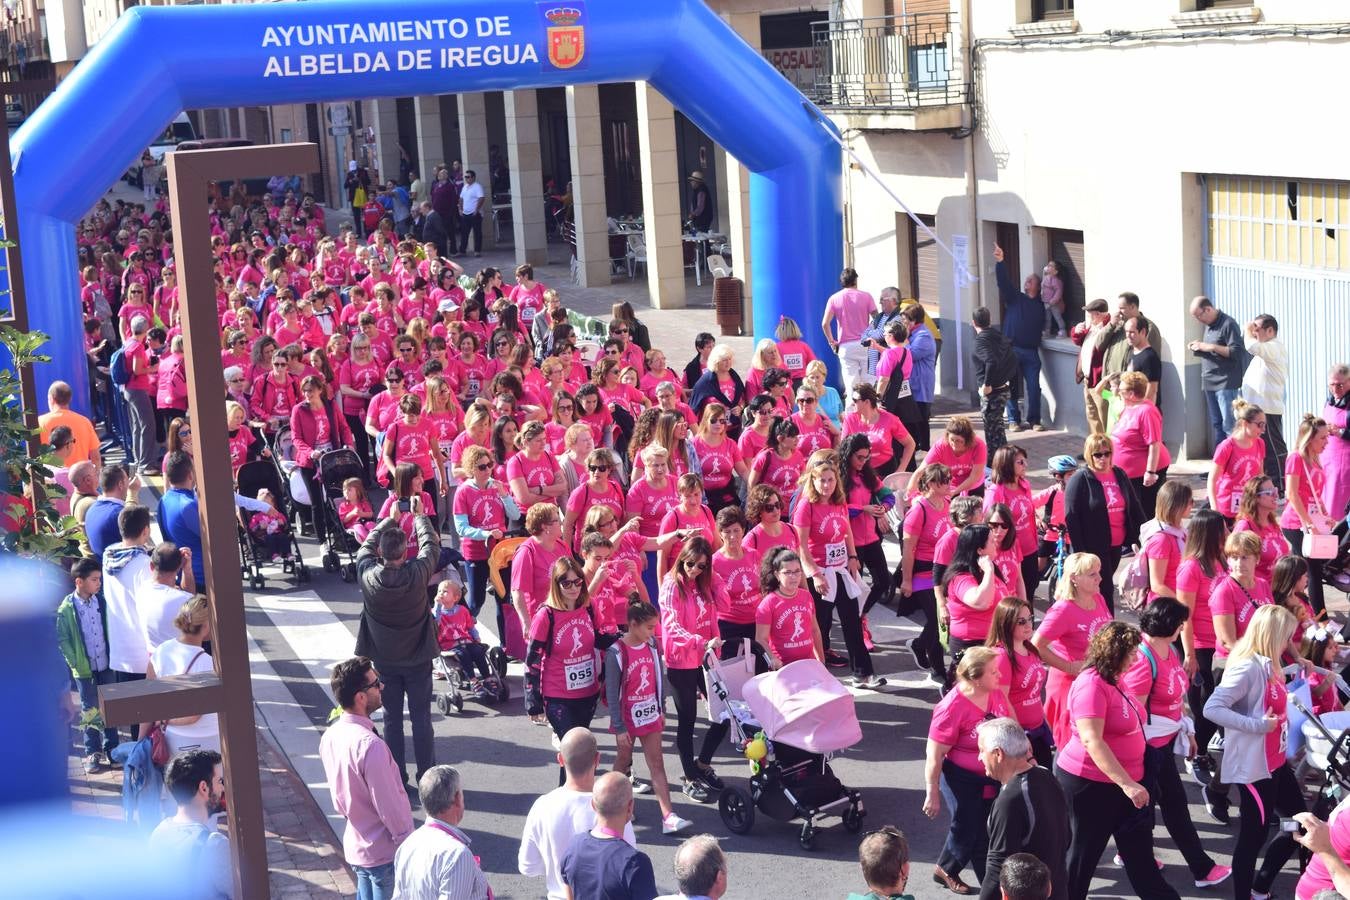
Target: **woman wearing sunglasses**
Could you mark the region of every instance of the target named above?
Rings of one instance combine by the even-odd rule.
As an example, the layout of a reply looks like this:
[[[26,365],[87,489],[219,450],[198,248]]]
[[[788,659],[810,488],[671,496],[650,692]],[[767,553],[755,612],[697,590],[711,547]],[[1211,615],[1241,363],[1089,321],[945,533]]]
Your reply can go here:
[[[598,633],[582,566],[570,556],[562,556],[550,568],[547,597],[529,623],[525,683],[526,710],[533,723],[550,725],[559,741],[574,727],[589,727],[599,699],[600,677],[597,650],[603,652],[614,640]],[[559,784],[565,779],[565,771],[559,767]]]
[[[719,403],[711,402],[705,406],[703,417],[692,445],[701,470],[709,507],[715,514],[729,506],[738,505],[735,477],[746,479],[748,469],[736,443],[728,438],[729,416],[727,409]]]
[[[775,411],[773,398],[766,394],[758,394],[751,400],[748,408],[750,412],[744,430],[740,432],[737,442],[742,459],[751,461],[768,446],[771,432],[775,419]]]
[[[1094,554],[1101,561],[1101,590],[1108,608],[1114,610],[1114,592],[1113,579],[1123,548],[1135,544],[1144,517],[1141,506],[1124,470],[1113,464],[1112,439],[1100,433],[1086,437],[1083,454],[1086,464],[1070,478],[1065,490],[1065,523],[1068,529],[1071,546],[1077,551]]]
[[[1056,583],[1053,602],[1031,641],[1048,669],[1044,709],[1056,747],[1064,748],[1072,735],[1072,724],[1068,716],[1067,701],[1070,685],[1081,670],[1090,638],[1111,620],[1112,615],[1101,593],[1101,562],[1094,554],[1072,553],[1064,562],[1063,573]]]
[[[795,396],[797,411],[790,417],[800,430],[800,445],[804,453],[811,454],[818,450],[831,448],[838,445],[840,438],[839,430],[830,419],[820,411],[819,396],[816,390],[804,384],[796,390]]]
[[[797,551],[799,544],[796,528],[784,517],[786,504],[782,494],[771,484],[760,484],[749,490],[747,497],[746,516],[752,526],[744,541],[745,547],[756,551],[766,558],[775,547],[785,547]]]
[[[695,721],[698,717],[698,696],[707,694],[702,665],[705,653],[717,651],[721,644],[715,616],[716,591],[712,571],[712,546],[700,535],[689,539],[661,584],[659,608],[661,612],[661,649],[666,661],[668,682],[675,701],[677,716],[676,743],[682,765],[684,794],[697,802],[708,802],[724,785],[711,766],[711,759],[725,736],[729,725],[725,722],[710,722],[697,759],[693,751]]]
[[[584,458],[588,477],[569,494],[564,509],[563,534],[569,539],[574,550],[579,552],[581,547],[581,525],[588,510],[598,506],[609,508],[620,521],[624,520],[625,497],[621,486],[611,478],[614,462],[613,454],[605,450],[593,450]]]
[[[476,616],[487,600],[488,558],[493,546],[503,537],[507,522],[519,517],[519,511],[506,485],[491,478],[494,463],[491,451],[476,445],[467,448],[462,455],[461,464],[470,475],[469,479],[457,486],[452,503],[453,523],[461,541],[460,548],[465,560],[467,599],[470,611]],[[499,634],[503,634],[501,607],[499,603],[498,616]]]

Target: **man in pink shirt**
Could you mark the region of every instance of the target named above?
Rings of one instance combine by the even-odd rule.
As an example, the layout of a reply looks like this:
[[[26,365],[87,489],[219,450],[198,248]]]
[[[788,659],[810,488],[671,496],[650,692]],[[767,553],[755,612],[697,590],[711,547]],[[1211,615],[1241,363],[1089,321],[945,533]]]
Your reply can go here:
[[[868,373],[868,352],[862,341],[863,333],[869,328],[871,315],[877,311],[876,300],[868,293],[857,289],[858,274],[853,268],[845,268],[841,275],[841,289],[828,299],[821,325],[829,343],[839,357],[844,397],[851,398],[853,386],[860,382],[873,383],[873,376]],[[831,322],[836,323],[836,329],[831,328]],[[845,399],[851,409],[851,399]]]
[[[357,656],[335,665],[331,678],[331,690],[343,712],[321,737],[320,752],[334,806],[347,821],[343,836],[344,857],[356,873],[359,898],[391,898],[395,887],[395,851],[414,830],[411,808],[402,773],[386,744],[375,734],[370,715],[381,707],[382,682],[370,659]]]

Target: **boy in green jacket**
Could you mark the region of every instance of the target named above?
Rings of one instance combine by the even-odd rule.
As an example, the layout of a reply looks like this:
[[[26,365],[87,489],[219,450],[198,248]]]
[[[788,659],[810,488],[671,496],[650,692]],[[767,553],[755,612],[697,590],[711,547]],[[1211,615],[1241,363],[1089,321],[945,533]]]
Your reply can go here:
[[[57,606],[56,621],[59,647],[78,686],[83,721],[89,721],[89,717],[98,710],[98,685],[115,683],[115,674],[109,666],[106,612],[100,594],[102,576],[100,562],[89,555],[76,561],[71,569],[75,589]],[[103,728],[100,742],[100,728],[91,723],[84,728],[85,759],[84,772],[93,773],[109,762],[107,757],[120,741],[117,728]]]

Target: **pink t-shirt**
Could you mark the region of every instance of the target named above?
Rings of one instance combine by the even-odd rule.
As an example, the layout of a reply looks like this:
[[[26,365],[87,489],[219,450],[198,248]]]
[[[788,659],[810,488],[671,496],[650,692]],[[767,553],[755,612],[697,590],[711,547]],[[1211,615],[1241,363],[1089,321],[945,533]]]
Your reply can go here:
[[[1111,439],[1115,454],[1114,463],[1124,471],[1129,478],[1142,478],[1147,468],[1147,456],[1149,445],[1159,441],[1160,450],[1154,471],[1160,471],[1170,465],[1170,455],[1165,445],[1161,444],[1163,434],[1162,417],[1156,406],[1146,401],[1127,406],[1123,409],[1111,434]]]
[[[812,598],[806,590],[800,588],[793,597],[786,597],[776,592],[765,595],[758,605],[755,614],[756,625],[768,625],[770,645],[774,654],[785,664],[814,657],[814,637],[811,625],[814,620],[814,608]]]
[[[587,479],[574,489],[565,502],[564,512],[576,516],[571,538],[575,549],[579,550],[584,521],[589,510],[596,505],[608,507],[621,522],[624,518],[624,498],[622,490],[614,481],[609,481],[605,491],[593,487]]]
[[[625,508],[627,515],[638,517],[640,521],[639,532],[643,537],[651,538],[660,534],[660,524],[665,515],[679,503],[675,488],[675,479],[668,477],[664,488],[655,488],[644,478],[635,480],[629,488]]]
[[[832,448],[834,444],[834,435],[829,429],[826,418],[822,415],[816,415],[814,422],[808,422],[800,412],[793,414],[790,418],[798,427],[800,433],[798,448],[802,453],[808,456],[818,450]]]
[[[739,448],[735,442],[724,437],[719,445],[713,446],[701,437],[694,437],[692,443],[695,453],[700,462],[705,489],[720,490],[727,486],[735,474],[735,467],[742,459]]]
[[[853,288],[845,288],[830,296],[827,301],[827,311],[832,312],[838,323],[837,329],[838,340],[840,344],[857,343],[869,326],[872,313],[876,311],[876,302],[869,293]]]
[[[1091,472],[1101,483],[1105,497],[1112,546],[1118,547],[1123,545],[1125,538],[1125,529],[1127,501],[1123,491],[1133,489],[1127,485],[1119,484],[1113,471],[1109,470],[1105,472]]]
[[[1017,538],[1017,546],[1023,557],[1035,554],[1038,548],[1039,540],[1034,499],[1028,482],[1024,478],[1014,485],[1004,484],[991,484],[987,486],[982,507],[987,511],[996,503],[1007,504],[1013,515],[1013,523]]]
[[[1252,617],[1259,606],[1274,603],[1269,584],[1258,577],[1250,590],[1245,589],[1232,576],[1215,579],[1208,601],[1212,616],[1228,615],[1233,618],[1235,630],[1235,642],[1242,638]],[[1216,642],[1216,658],[1226,658],[1230,652]]]
[[[550,499],[540,494],[534,493],[534,489],[553,485],[558,474],[557,460],[545,453],[532,461],[522,452],[514,455],[506,463],[507,480],[512,481],[519,477],[524,480],[527,490],[525,501],[522,505],[522,513],[540,502],[546,502]]]
[[[1273,577],[1273,569],[1277,560],[1290,552],[1290,546],[1282,531],[1278,521],[1258,528],[1249,519],[1238,519],[1233,528],[1234,532],[1249,531],[1256,534],[1261,540],[1261,552],[1255,571],[1257,577],[1270,582]]]
[[[976,589],[980,582],[970,574],[962,573],[953,578],[946,591],[946,603],[949,616],[951,636],[962,640],[983,642],[988,636],[997,603],[991,604],[988,609],[978,610],[966,604],[965,597]],[[1000,598],[1010,593],[1010,588],[995,571],[995,598]]]
[[[951,527],[945,507],[940,509],[935,506],[925,497],[921,496],[911,505],[904,518],[903,534],[915,536],[914,554],[916,561],[933,561],[937,559],[936,553],[939,541],[951,533],[951,542],[953,553],[957,534]],[[950,557],[945,561],[950,562]]]
[[[803,340],[777,341],[777,346],[783,365],[794,381],[804,377],[807,365],[815,359],[813,351]]]
[[[977,436],[964,453],[957,455],[944,438],[936,442],[924,458],[924,464],[935,464],[940,463],[948,467],[951,473],[951,482],[954,488],[958,487],[970,478],[972,472],[977,466],[982,474],[986,464],[987,452],[985,443]]]
[[[879,378],[885,378],[905,380],[909,378],[913,367],[913,357],[908,348],[903,346],[891,346],[883,353],[877,364],[876,373]],[[899,374],[895,373],[899,367]]]
[[[1145,559],[1165,561],[1163,583],[1175,593],[1177,589],[1177,575],[1184,548],[1184,539],[1164,532],[1159,531],[1150,535],[1143,545],[1140,552]],[[1148,596],[1149,602],[1161,595],[1150,589]]]
[[[753,549],[766,558],[772,550],[778,547],[785,547],[796,551],[799,543],[796,529],[790,522],[783,521],[778,536],[771,535],[760,525],[754,526],[746,536],[743,542],[747,550]]]
[[[447,457],[453,447],[454,440],[458,436],[462,422],[462,414],[456,405],[451,408],[435,412],[427,412],[423,413],[423,419],[431,428],[433,441],[443,455]]]
[[[805,531],[808,551],[814,564],[819,567],[845,567],[849,561],[848,538],[851,534],[847,506],[827,503],[808,503],[804,498],[796,505],[791,522],[800,531]]]
[[[420,418],[416,425],[410,425],[401,419],[391,424],[386,433],[386,440],[394,440],[394,458],[397,463],[409,462],[417,464],[424,479],[429,482],[437,477],[432,450],[435,435],[433,427],[425,418]]]
[[[1319,460],[1308,465],[1298,453],[1290,453],[1286,462],[1285,473],[1287,482],[1291,476],[1298,476],[1297,494],[1304,506],[1305,512],[1312,514],[1321,510],[1321,497],[1325,496],[1326,474]],[[1279,520],[1281,527],[1291,529],[1301,529],[1302,525],[1292,504],[1286,503]]]
[[[1133,697],[1144,697],[1146,701],[1141,701],[1146,716],[1178,720],[1183,715],[1189,681],[1178,654],[1170,648],[1163,655],[1154,653],[1155,676],[1142,643],[1134,663],[1120,678],[1120,686]],[[1151,738],[1148,742],[1151,747],[1162,747],[1172,742],[1176,735]]]
[[[591,597],[591,603],[596,612],[596,623],[600,633],[613,634],[622,626],[626,626],[627,606],[630,592],[637,590],[638,573],[634,563],[630,560],[615,561],[611,559],[607,576]]]
[[[949,522],[946,530],[937,541],[933,550],[933,559],[934,565],[948,566],[952,561],[959,538],[960,532]]]
[[[249,427],[241,427],[227,437],[231,460],[232,470],[236,474],[241,466],[246,462],[249,448],[256,439]]]
[[[1094,599],[1093,609],[1085,610],[1072,600],[1058,600],[1050,606],[1036,632],[1036,638],[1048,641],[1049,648],[1062,658],[1070,662],[1083,661],[1091,637],[1113,619],[1102,595],[1098,594]]]
[[[712,559],[713,570],[718,586],[716,602],[718,620],[739,624],[753,624],[762,597],[759,580],[759,570],[762,557],[756,550],[743,548],[745,553],[738,559],[730,559],[722,549],[715,552]]]
[[[1130,779],[1137,781],[1143,777],[1145,744],[1143,728],[1145,714],[1136,699],[1120,687],[1109,684],[1093,669],[1085,669],[1075,679],[1069,691],[1067,703],[1068,717],[1071,722],[1091,718],[1103,720],[1103,738]],[[1105,782],[1111,781],[1098,767],[1087,752],[1075,726],[1067,746],[1060,749],[1056,764],[1066,772],[1092,781]]]
[[[595,649],[596,631],[590,608],[584,608],[567,611],[540,607],[532,616],[528,637],[530,643],[547,641],[552,618],[552,640],[545,649],[541,674],[541,691],[544,698],[567,699],[578,699],[594,696],[600,688],[599,665]]]
[[[1038,656],[1031,653],[1019,655],[1005,647],[997,647],[997,664],[1002,676],[1001,683],[1007,689],[1009,701],[1018,722],[1024,729],[1030,730],[1041,726],[1045,721],[1043,690],[1047,675],[1047,668]],[[1017,672],[1013,672],[1011,660],[1015,656],[1018,665]]]
[[[704,537],[713,545],[716,534],[715,518],[708,507],[702,506],[692,514],[683,510],[681,506],[677,504],[667,511],[660,522],[657,534],[667,534],[673,531],[689,528],[696,528],[701,530]],[[668,558],[673,561],[683,549],[684,541],[675,541],[668,549]]]
[[[1288,703],[1288,692],[1282,677],[1278,673],[1275,677],[1267,679],[1264,701],[1264,707],[1266,714],[1275,716],[1279,723],[1274,730],[1266,734],[1265,741],[1267,766],[1273,772],[1285,762],[1289,727],[1287,711]]]
[[[365,366],[350,359],[341,365],[338,375],[338,383],[357,391],[366,392],[382,380],[383,371],[379,364],[372,359]],[[353,397],[343,394],[342,399],[343,412],[348,415],[362,416],[366,413],[370,400],[365,398]]]
[[[946,758],[962,769],[985,776],[985,769],[979,758],[977,730],[984,720],[1013,715],[1002,691],[992,691],[988,696],[987,709],[982,709],[959,689],[953,689],[934,707],[927,736],[931,741],[951,747]]]
[[[755,456],[752,466],[752,472],[759,474],[756,483],[762,482],[774,486],[785,496],[790,496],[796,489],[806,461],[800,450],[796,450],[786,459],[773,450],[765,449]]]
[[[752,428],[744,428],[738,440],[738,448],[743,460],[754,460],[767,446],[767,439]]]
[[[1265,450],[1264,442],[1259,438],[1252,439],[1246,449],[1240,447],[1236,440],[1231,437],[1220,442],[1215,452],[1213,464],[1216,475],[1216,495],[1212,500],[1217,511],[1230,518],[1236,517],[1244,486],[1249,479],[1263,473]]]
[[[452,515],[466,515],[470,526],[487,531],[506,528],[505,506],[500,495],[494,486],[480,488],[473,482],[465,482],[456,489],[452,507]],[[480,561],[488,559],[488,541],[463,537],[461,544],[462,553],[466,560]]]
[[[1334,889],[1334,883],[1330,873],[1320,856],[1314,855],[1297,884],[1296,889],[1297,900],[1310,900],[1320,891]],[[1350,815],[1347,811],[1350,807],[1350,799],[1346,799],[1339,804],[1329,817],[1330,840],[1337,857],[1343,860],[1350,859]]]
[[[893,441],[901,443],[910,435],[898,418],[885,410],[878,410],[876,420],[870,423],[864,421],[858,412],[846,412],[843,417],[843,425],[841,433],[845,436],[856,433],[867,434],[871,446],[871,462],[874,468],[882,467],[894,457]]]
[[[548,595],[550,580],[550,573],[554,563],[566,553],[567,549],[561,540],[556,541],[552,550],[546,550],[535,537],[530,537],[522,543],[513,561],[510,587],[512,592],[521,592],[526,602],[527,616],[533,621],[536,612],[544,603]]]
[[[662,731],[664,723],[660,699],[657,693],[660,682],[659,661],[654,647],[649,643],[635,648],[620,640],[617,647],[622,667],[622,683],[620,689],[621,713],[625,729],[630,736],[641,736]]]
[[[1194,634],[1195,648],[1200,649],[1215,649],[1216,643],[1212,616],[1208,600],[1211,594],[1213,583],[1218,579],[1225,578],[1222,560],[1216,563],[1214,576],[1206,576],[1200,562],[1195,559],[1185,559],[1177,569],[1177,592],[1194,593],[1195,599],[1190,620]]]

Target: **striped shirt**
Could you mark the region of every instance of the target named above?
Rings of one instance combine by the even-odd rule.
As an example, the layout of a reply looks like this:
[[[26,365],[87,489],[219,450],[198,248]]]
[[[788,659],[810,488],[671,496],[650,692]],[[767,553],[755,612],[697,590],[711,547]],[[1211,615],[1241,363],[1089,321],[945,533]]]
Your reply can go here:
[[[429,817],[426,823],[411,834],[399,847],[395,856],[395,884],[393,900],[415,900],[451,897],[455,900],[487,900],[492,896],[485,876],[470,847],[471,840],[454,825]]]

